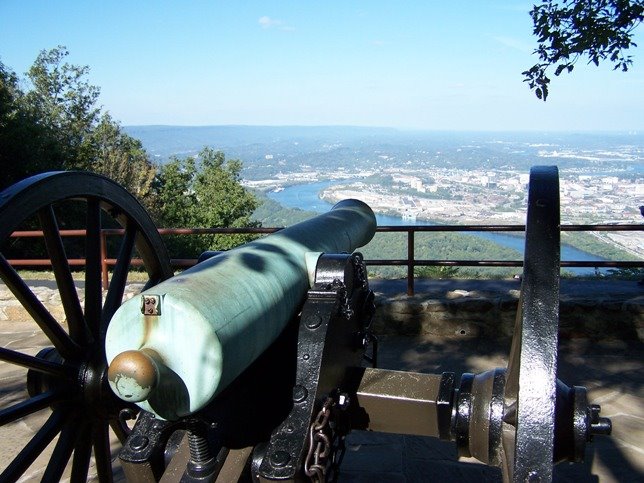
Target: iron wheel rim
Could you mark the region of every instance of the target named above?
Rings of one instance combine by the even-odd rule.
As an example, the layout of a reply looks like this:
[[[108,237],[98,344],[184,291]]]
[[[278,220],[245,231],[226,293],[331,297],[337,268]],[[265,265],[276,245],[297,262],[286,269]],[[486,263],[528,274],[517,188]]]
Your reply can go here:
[[[51,260],[68,328],[64,328],[47,310],[20,276],[0,253],[0,276],[54,348],[33,356],[14,349],[0,348],[0,360],[27,368],[30,387],[26,399],[0,410],[0,427],[50,408],[51,414],[32,438],[18,453],[0,475],[1,481],[15,481],[23,476],[39,455],[57,438],[43,476],[43,481],[58,481],[65,470],[71,465],[71,481],[86,481],[89,474],[92,452],[99,481],[112,481],[112,451],[110,440],[110,426],[121,443],[126,438],[123,412],[131,411],[130,405],[113,396],[107,384],[104,345],[105,333],[110,320],[122,300],[134,252],[141,258],[148,277],[147,287],[171,277],[172,271],[165,246],[149,215],[133,196],[118,184],[100,175],[82,172],[57,172],[40,174],[22,181],[0,193],[0,241],[4,242],[26,219],[36,216],[45,235],[47,253]],[[75,202],[86,209],[86,237],[85,304],[82,308],[66,257],[54,207],[64,202]],[[107,217],[125,229],[111,279],[103,297],[99,238],[102,222]]]

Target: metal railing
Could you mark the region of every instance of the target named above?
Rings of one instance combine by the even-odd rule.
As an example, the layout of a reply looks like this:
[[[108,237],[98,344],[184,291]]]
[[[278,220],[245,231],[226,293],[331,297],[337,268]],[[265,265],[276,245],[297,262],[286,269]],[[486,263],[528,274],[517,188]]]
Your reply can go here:
[[[379,226],[377,232],[407,232],[407,259],[389,260],[367,260],[366,264],[374,266],[407,266],[407,295],[414,295],[414,268],[422,266],[479,267],[523,267],[523,260],[441,260],[415,259],[415,234],[421,232],[525,232],[525,225],[431,225],[413,226],[408,225],[404,226]],[[561,261],[560,267],[620,268],[644,268],[644,260],[638,261],[574,261]],[[644,231],[644,224],[636,225],[623,225],[561,225],[561,231],[608,231]]]
[[[400,259],[367,259],[366,264],[370,266],[398,266],[407,267],[407,295],[414,295],[414,267],[435,266],[462,267],[522,267],[524,261],[518,260],[463,260],[447,259],[439,260],[415,258],[415,234],[421,232],[525,232],[525,225],[403,225],[399,226],[378,226],[377,233],[407,233],[407,257]],[[282,228],[162,228],[158,230],[161,235],[178,235],[182,236],[212,234],[271,234]],[[561,225],[561,232],[605,232],[644,231],[644,224],[617,225],[613,224],[599,224],[595,225]],[[567,260],[561,262],[561,267],[620,268],[644,268],[644,260],[634,261],[595,261]],[[124,229],[102,229],[100,239],[103,286],[107,288],[109,279],[109,267],[114,266],[117,260],[107,256],[107,237],[124,235]],[[14,267],[39,266],[51,266],[50,259],[11,259],[7,261]],[[186,268],[195,264],[197,259],[174,258],[170,262],[175,268]],[[42,231],[17,231],[12,234],[13,238],[26,237],[43,237]],[[86,230],[61,230],[60,235],[64,237],[86,237]],[[85,259],[68,259],[70,266],[85,266]],[[132,259],[132,265],[143,264],[140,259]]]

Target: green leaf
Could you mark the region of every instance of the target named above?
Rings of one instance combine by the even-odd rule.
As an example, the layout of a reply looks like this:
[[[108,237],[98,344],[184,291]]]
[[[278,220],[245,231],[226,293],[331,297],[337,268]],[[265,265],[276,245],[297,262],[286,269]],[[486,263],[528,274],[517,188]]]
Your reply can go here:
[[[566,70],[569,74],[578,58],[584,57],[597,66],[603,61],[610,61],[614,66],[614,70],[620,69],[626,71],[630,62],[624,63],[622,52],[635,44],[632,39],[634,30],[644,19],[644,0],[543,0],[540,4],[534,6],[530,12],[533,22],[533,32],[537,40],[537,47],[534,53],[539,57],[539,64],[524,73],[525,80],[536,80],[528,83],[530,89],[534,89],[538,98],[546,100],[548,91],[544,88],[549,70],[553,69],[556,77]],[[536,93],[537,87],[542,95]]]

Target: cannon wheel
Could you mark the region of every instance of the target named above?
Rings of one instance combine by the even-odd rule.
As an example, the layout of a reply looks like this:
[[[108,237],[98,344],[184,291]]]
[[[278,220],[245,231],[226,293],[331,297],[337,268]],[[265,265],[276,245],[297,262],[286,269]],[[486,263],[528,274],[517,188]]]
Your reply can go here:
[[[502,431],[502,465],[505,478],[509,481],[552,481],[555,415],[557,351],[559,318],[560,238],[560,216],[559,181],[557,167],[532,167],[530,178],[522,286],[513,339],[505,381],[505,411],[506,415]]]
[[[555,417],[557,397],[557,351],[559,316],[560,241],[559,198],[559,183],[557,167],[534,167],[530,174],[522,285],[508,366],[478,374],[464,374],[457,394],[456,417],[454,423],[455,437],[460,455],[473,456],[484,463],[501,467],[504,482],[552,481],[555,450]],[[573,450],[582,451],[584,441]],[[586,430],[580,426],[581,434]]]
[[[65,322],[56,320],[5,258],[4,253],[0,253],[0,277],[28,313],[52,346],[34,355],[4,347],[0,347],[0,361],[27,368],[26,394],[21,401],[0,409],[0,426],[6,426],[28,416],[33,417],[50,408],[49,418],[0,474],[0,481],[14,481],[20,478],[53,440],[57,439],[43,476],[43,481],[58,481],[71,463],[71,481],[86,481],[90,470],[92,451],[99,481],[113,481],[110,427],[122,443],[126,438],[128,429],[124,419],[134,414],[135,409],[113,395],[107,384],[104,346],[105,332],[112,316],[121,303],[134,255],[142,259],[148,278],[147,287],[173,276],[166,249],[150,217],[134,197],[119,185],[102,176],[80,172],[57,172],[37,175],[22,181],[0,193],[0,243],[6,248],[10,234],[30,222],[44,231],[46,251],[51,262],[65,316]],[[70,269],[59,227],[62,215],[71,207],[86,217],[84,308],[82,307]],[[125,229],[109,286],[102,287],[101,264],[101,228],[106,222]]]

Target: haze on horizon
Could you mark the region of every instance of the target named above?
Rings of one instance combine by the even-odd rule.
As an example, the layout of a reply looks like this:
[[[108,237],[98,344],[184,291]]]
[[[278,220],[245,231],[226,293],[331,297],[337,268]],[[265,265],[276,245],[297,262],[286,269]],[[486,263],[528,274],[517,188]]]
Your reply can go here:
[[[331,125],[375,126],[431,130],[644,131],[644,58],[640,47],[630,52],[635,61],[628,73],[614,72],[609,64],[597,67],[578,64],[573,74],[554,78],[547,103],[538,100],[525,84],[520,73],[535,62],[530,8],[533,2],[520,0],[483,2],[417,2],[401,5],[380,1],[343,2],[334,0],[322,4],[252,0],[248,2],[200,1],[168,3],[115,1],[98,3],[64,0],[54,2],[3,0],[0,4],[0,62],[23,75],[41,50],[63,45],[70,51],[69,62],[91,66],[89,82],[101,88],[101,106],[124,125]],[[634,41],[641,46],[644,35],[640,25]]]

